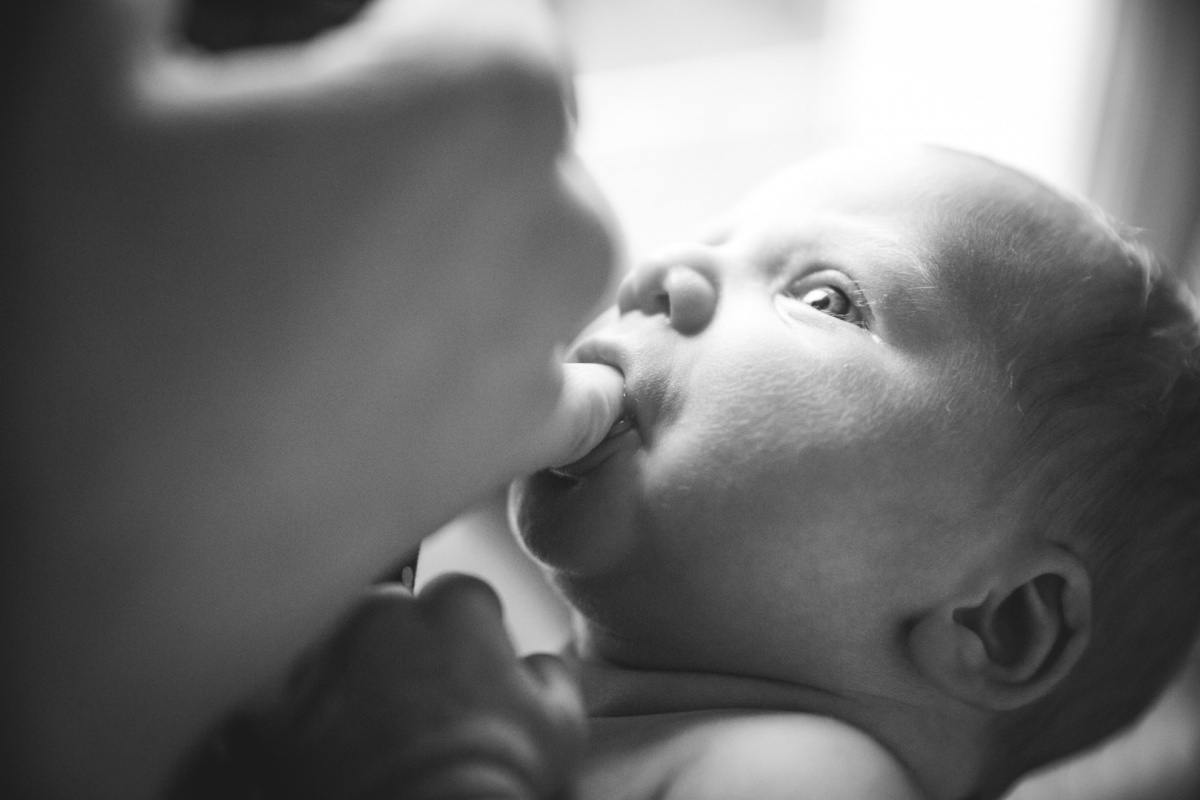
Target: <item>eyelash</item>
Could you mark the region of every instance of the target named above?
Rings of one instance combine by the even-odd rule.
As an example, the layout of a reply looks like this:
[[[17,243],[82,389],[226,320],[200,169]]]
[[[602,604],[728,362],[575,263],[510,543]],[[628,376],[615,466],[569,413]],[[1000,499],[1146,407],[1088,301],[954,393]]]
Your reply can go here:
[[[867,328],[867,319],[863,311],[866,306],[865,299],[856,285],[847,289],[831,281],[814,281],[810,278],[795,282],[785,290],[784,295],[830,316],[863,328]],[[807,301],[816,293],[822,290],[832,293],[844,298],[847,308],[845,314],[826,311]]]

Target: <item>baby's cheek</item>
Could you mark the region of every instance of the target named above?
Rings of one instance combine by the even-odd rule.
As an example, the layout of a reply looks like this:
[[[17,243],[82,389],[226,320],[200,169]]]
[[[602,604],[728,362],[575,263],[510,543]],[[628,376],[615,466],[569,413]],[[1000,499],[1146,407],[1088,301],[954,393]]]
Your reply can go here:
[[[835,445],[852,441],[856,403],[828,375],[797,370],[792,364],[782,368],[771,359],[757,362],[750,360],[730,367],[718,381],[694,387],[686,406],[696,438],[708,441],[712,449],[720,451],[720,457],[750,467],[765,454],[795,452],[817,444]]]

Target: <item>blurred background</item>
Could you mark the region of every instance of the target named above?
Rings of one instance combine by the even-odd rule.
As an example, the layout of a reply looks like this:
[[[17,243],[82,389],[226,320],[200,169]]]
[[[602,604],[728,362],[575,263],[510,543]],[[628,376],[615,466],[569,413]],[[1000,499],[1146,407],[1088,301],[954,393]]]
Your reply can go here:
[[[849,143],[907,140],[941,143],[993,156],[1094,199],[1127,221],[1148,229],[1159,252],[1173,264],[1196,258],[1195,224],[1200,213],[1200,149],[1194,146],[1200,109],[1200,31],[1194,2],[1150,0],[593,0],[559,0],[579,63],[580,152],[612,198],[634,254],[679,235],[727,207],[763,177],[817,149]]]
[[[624,236],[626,261],[693,230],[726,209],[768,174],[819,149],[853,143],[919,141],[949,145],[994,157],[1083,195],[1139,229],[1167,263],[1187,274],[1194,289],[1200,286],[1200,4],[1189,0],[556,0],[577,58],[578,150],[613,205]],[[502,497],[495,497],[433,537],[422,549],[419,585],[445,570],[476,572],[499,587],[514,640],[522,652],[559,649],[571,633],[568,614],[508,533]],[[1155,713],[1147,752],[1128,748],[1082,767],[1061,769],[1018,789],[1017,797],[1194,797],[1200,789],[1200,693],[1194,680],[1174,690]]]

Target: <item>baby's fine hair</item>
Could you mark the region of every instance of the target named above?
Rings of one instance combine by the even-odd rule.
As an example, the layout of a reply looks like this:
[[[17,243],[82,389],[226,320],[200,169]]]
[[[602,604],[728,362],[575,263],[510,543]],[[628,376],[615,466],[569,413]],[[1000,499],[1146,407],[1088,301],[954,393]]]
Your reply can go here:
[[[1074,671],[1047,698],[996,719],[994,778],[998,789],[1033,768],[1088,747],[1138,719],[1181,666],[1195,640],[1200,609],[1200,325],[1196,302],[1184,284],[1130,234],[1090,205],[1001,167],[999,179],[1019,190],[971,212],[960,229],[965,254],[988,260],[996,281],[1013,282],[995,297],[1024,297],[1012,306],[990,310],[990,322],[1002,345],[998,365],[1009,380],[1010,399],[1019,409],[1021,436],[1007,466],[1013,482],[1029,500],[1026,525],[1076,552],[1088,568],[1093,590],[1091,643]]]

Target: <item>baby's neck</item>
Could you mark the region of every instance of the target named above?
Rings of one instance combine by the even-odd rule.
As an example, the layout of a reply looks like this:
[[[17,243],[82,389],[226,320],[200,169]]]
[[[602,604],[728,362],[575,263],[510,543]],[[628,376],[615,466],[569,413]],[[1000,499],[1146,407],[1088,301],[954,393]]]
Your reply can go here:
[[[805,684],[720,673],[638,669],[616,664],[590,652],[578,656],[579,675],[589,718],[595,720],[628,721],[632,724],[658,716],[706,712],[792,712],[833,718],[854,727],[877,741],[911,772],[916,783],[934,800],[953,800],[971,795],[970,788],[974,781],[977,749],[957,722],[926,713],[923,709],[881,701],[877,698],[847,696]]]
[[[720,673],[638,669],[617,665],[595,656],[580,657],[580,677],[589,717],[613,717],[718,710],[769,710],[837,716],[838,698],[818,688],[794,683]]]

